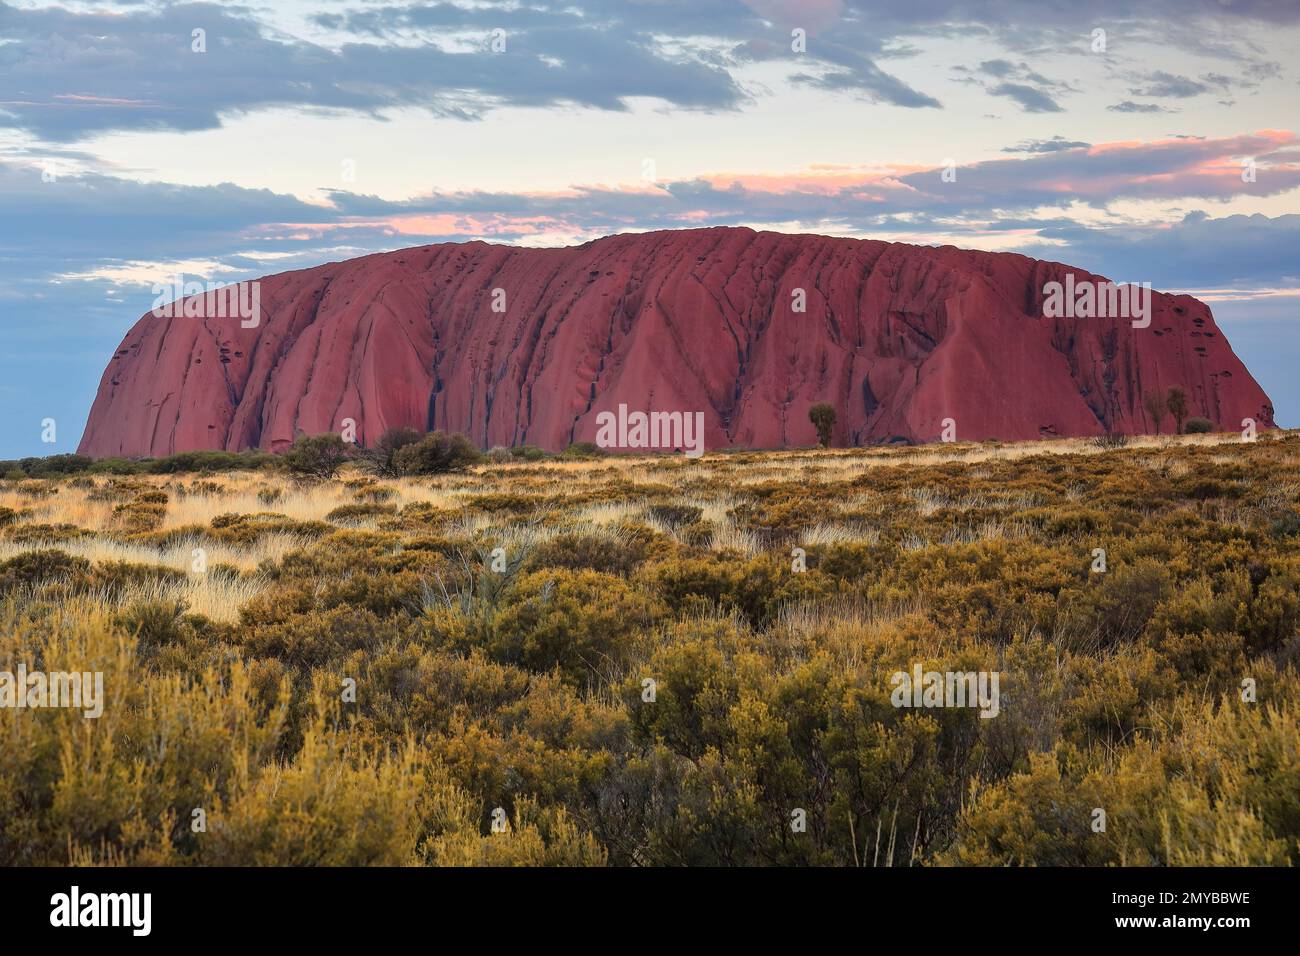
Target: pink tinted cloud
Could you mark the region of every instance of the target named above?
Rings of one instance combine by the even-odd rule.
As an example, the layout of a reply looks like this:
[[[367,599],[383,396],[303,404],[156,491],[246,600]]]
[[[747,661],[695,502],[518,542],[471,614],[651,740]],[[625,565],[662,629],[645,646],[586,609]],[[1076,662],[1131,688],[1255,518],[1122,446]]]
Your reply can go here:
[[[1230,137],[1114,142],[1012,159],[996,159],[957,167],[956,181],[944,181],[940,168],[903,165],[870,168],[827,165],[791,172],[724,172],[655,185],[577,186],[567,190],[498,196],[467,193],[417,197],[374,216],[346,214],[318,225],[288,224],[283,228],[319,230],[367,228],[399,236],[527,237],[560,232],[592,236],[617,231],[716,224],[846,224],[864,230],[894,217],[907,222],[918,216],[978,231],[1000,232],[995,223],[1045,207],[1059,207],[1061,218],[1070,218],[1069,204],[1080,202],[1100,207],[1122,200],[1184,200],[1225,201],[1244,196],[1273,196],[1300,187],[1300,141],[1288,130],[1264,130]],[[1242,178],[1244,160],[1254,158],[1258,164],[1254,182]]]
[[[153,106],[154,104],[148,101],[135,99],[108,97],[89,94],[56,94],[53,99],[63,101],[73,101],[78,104],[83,105],[126,106]]]
[[[906,189],[899,177],[925,170],[930,167],[911,165],[893,165],[880,169],[867,169],[845,166],[815,165],[802,172],[778,174],[752,173],[715,173],[702,175],[697,179],[720,189],[737,187],[756,192],[833,194],[846,189],[856,190],[872,186]]]
[[[873,170],[817,169],[781,174],[710,174],[697,179],[718,189],[743,190],[757,199],[819,195],[832,199],[866,199],[888,205],[897,204],[919,211],[964,208],[1013,208],[1074,199],[1100,205],[1123,199],[1171,199],[1194,198],[1224,201],[1247,195],[1275,195],[1300,185],[1300,140],[1289,130],[1263,130],[1255,133],[1211,139],[1193,138],[1116,142],[1034,155],[1023,159],[999,159],[959,166],[955,182],[943,182],[939,167],[896,166]],[[1242,179],[1247,160],[1256,161],[1255,180]]]

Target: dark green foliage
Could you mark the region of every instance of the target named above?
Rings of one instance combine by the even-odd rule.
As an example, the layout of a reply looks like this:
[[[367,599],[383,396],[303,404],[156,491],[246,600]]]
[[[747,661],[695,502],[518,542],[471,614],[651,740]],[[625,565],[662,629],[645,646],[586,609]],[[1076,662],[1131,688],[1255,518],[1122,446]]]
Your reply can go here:
[[[812,406],[809,410],[809,419],[816,429],[818,436],[819,444],[823,447],[829,447],[832,439],[833,430],[837,417],[834,407],[828,403],[819,403]]]
[[[330,433],[311,436],[300,436],[282,458],[284,466],[295,475],[323,479],[332,478],[350,455],[350,448],[339,435]]]
[[[428,475],[441,474],[465,469],[479,461],[481,457],[479,450],[463,434],[435,431],[412,443],[405,445],[396,451],[393,458],[396,469],[403,475]]]
[[[601,536],[562,534],[536,547],[528,556],[528,567],[538,569],[550,567],[573,570],[588,569],[626,577],[646,556],[645,546],[638,541]]]
[[[264,512],[251,514],[223,514],[211,519],[209,533],[217,540],[230,543],[248,543],[264,535],[278,533],[290,533],[316,537],[332,532],[335,528],[324,522],[300,522],[275,513]]]
[[[594,442],[585,441],[573,443],[562,453],[561,457],[572,459],[586,459],[602,457],[606,452]]]
[[[1300,535],[1300,510],[1288,509],[1272,522],[1269,530],[1272,535],[1279,538],[1285,538]]]
[[[21,588],[33,586],[53,581],[84,579],[90,570],[90,563],[82,558],[74,557],[56,549],[25,552],[0,563],[0,596]]]
[[[381,435],[372,448],[368,449],[364,456],[365,463],[377,475],[384,477],[396,477],[401,473],[396,462],[397,453],[406,447],[420,441],[424,433],[414,428],[406,427],[396,427],[388,430]]]
[[[335,522],[365,519],[397,514],[397,505],[372,503],[355,503],[340,506],[327,513],[326,520]]]
[[[80,454],[60,454],[40,458],[30,457],[15,461],[0,461],[0,471],[20,470],[28,477],[37,478],[41,477],[74,475],[88,470],[94,465],[94,459]]]
[[[180,642],[184,636],[183,619],[186,608],[184,602],[157,600],[139,602],[132,605],[117,615],[116,622],[139,640],[143,647],[156,647],[167,644]]]
[[[493,659],[543,673],[557,668],[566,681],[578,686],[609,684],[619,676],[630,655],[636,638],[645,632],[661,612],[654,602],[636,593],[620,578],[594,571],[544,570],[521,576],[505,596],[503,607],[496,619],[486,650]]]
[[[162,458],[127,464],[125,470],[109,472],[126,474],[137,473],[129,470],[132,465],[143,465],[148,473],[159,474],[199,473],[260,470],[274,466],[278,460],[276,456],[265,452],[255,451],[232,452],[220,451],[193,451],[176,453]],[[98,466],[115,460],[99,460],[93,470],[98,470]]]
[[[0,461],[0,474],[14,478],[29,478],[54,477],[78,474],[113,475],[171,474],[197,472],[249,471],[268,467],[276,461],[276,456],[260,451],[233,452],[217,451],[193,451],[177,453],[160,458],[125,459],[118,457],[94,459],[81,455],[69,454]]]
[[[649,515],[653,518],[672,528],[680,528],[699,521],[703,513],[702,509],[696,506],[666,503],[652,505],[648,510]]]

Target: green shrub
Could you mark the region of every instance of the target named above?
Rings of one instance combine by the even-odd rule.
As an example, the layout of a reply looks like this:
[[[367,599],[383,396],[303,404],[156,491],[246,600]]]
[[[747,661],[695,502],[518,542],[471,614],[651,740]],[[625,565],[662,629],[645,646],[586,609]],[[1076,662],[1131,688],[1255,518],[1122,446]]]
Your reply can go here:
[[[224,514],[214,517],[210,523],[210,536],[221,541],[231,543],[249,543],[265,535],[287,533],[309,537],[319,537],[337,530],[332,525],[318,521],[298,521],[277,513],[261,512],[250,514]]]
[[[565,533],[557,536],[537,546],[528,557],[527,566],[531,569],[560,568],[572,570],[588,569],[626,577],[645,557],[646,552],[643,543],[622,538]]]
[[[333,478],[350,454],[350,448],[339,435],[332,433],[310,436],[300,436],[282,458],[285,466],[292,474],[323,479]]]
[[[424,433],[415,428],[405,427],[395,427],[387,430],[379,437],[374,446],[365,452],[364,461],[372,472],[383,477],[396,477],[402,473],[397,462],[397,454],[403,449],[420,441]]]
[[[268,453],[254,450],[239,452],[232,452],[216,450],[201,450],[176,453],[157,459],[114,465],[112,459],[104,459],[96,463],[95,470],[102,468],[110,473],[125,474],[135,473],[141,469],[153,474],[172,474],[198,472],[248,471],[268,468],[276,464],[277,457]]]
[[[136,638],[142,647],[156,647],[167,644],[179,643],[184,637],[183,619],[186,609],[184,601],[146,600],[131,605],[116,616],[114,622]]]
[[[645,566],[642,572],[665,603],[681,611],[709,612],[715,609],[736,608],[754,627],[763,627],[772,623],[780,606],[784,603],[812,598],[830,591],[830,582],[816,570],[800,574],[791,573],[786,560],[767,556],[756,557],[747,561],[715,555],[701,558],[670,559]]]
[[[1300,534],[1300,512],[1289,508],[1270,524],[1269,531],[1274,537],[1283,538],[1291,537]],[[5,523],[0,515],[0,527]]]
[[[1213,866],[1296,865],[1300,849],[1293,837],[1300,822],[1300,766],[1293,759],[1300,744],[1296,721],[1275,706],[1234,704],[1231,697],[1216,705],[1194,696],[1180,700],[1169,715],[1153,723],[1151,734],[1118,751],[1108,748],[1085,752],[1066,747],[1031,757],[1029,769],[978,792],[965,811],[949,861],[969,865],[1100,866],[1189,865]],[[1095,807],[1106,812],[1104,832],[1093,829]]]
[[[648,510],[650,517],[672,528],[678,528],[695,523],[701,519],[704,510],[696,506],[668,503],[659,503],[651,506]]]
[[[522,575],[508,590],[503,607],[495,620],[491,642],[487,649],[494,659],[542,672],[558,667],[565,680],[576,686],[614,682],[627,661],[636,640],[662,611],[655,602],[635,592],[625,581],[611,575],[587,570],[572,571],[551,569]]]
[[[403,446],[395,452],[393,461],[398,471],[405,475],[430,475],[462,470],[480,461],[480,454],[467,437],[461,434],[435,431],[414,442]]]
[[[809,418],[817,432],[819,444],[823,447],[829,448],[832,440],[833,429],[837,418],[835,408],[830,404],[825,402],[812,405],[809,410]]]
[[[570,444],[561,455],[562,458],[571,459],[587,459],[603,457],[606,451],[594,442],[585,441]]]
[[[108,560],[96,564],[85,587],[101,593],[113,599],[119,598],[129,591],[142,588],[148,590],[159,584],[174,584],[184,581],[186,577],[184,572],[162,565]]]
[[[14,590],[54,581],[67,581],[82,582],[87,581],[91,566],[89,561],[56,549],[25,552],[0,563],[0,597]]]
[[[153,531],[160,528],[165,518],[166,505],[137,501],[116,505],[112,511],[118,527],[124,534],[135,534]]]
[[[397,514],[397,505],[359,502],[351,504],[343,505],[333,509],[325,516],[327,521],[349,521]]]

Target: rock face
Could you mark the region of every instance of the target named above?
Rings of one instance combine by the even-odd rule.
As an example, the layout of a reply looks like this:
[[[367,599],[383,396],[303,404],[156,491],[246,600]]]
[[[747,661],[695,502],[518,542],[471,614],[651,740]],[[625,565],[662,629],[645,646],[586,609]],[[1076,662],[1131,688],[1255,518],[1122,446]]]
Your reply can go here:
[[[1098,281],[1085,271],[1011,254],[724,228],[610,236],[575,248],[533,249],[472,242],[410,248],[260,279],[260,321],[253,329],[217,315],[209,295],[199,317],[142,317],[126,336],[103,376],[79,450],[88,455],[156,456],[193,449],[284,449],[297,435],[343,430],[351,418],[363,446],[394,425],[464,431],[482,446],[533,444],[552,450],[596,438],[600,412],[629,411],[703,412],[706,447],[811,445],[817,440],[807,410],[823,400],[836,408],[835,445],[938,440],[949,418],[958,441],[1155,432],[1142,400],[1144,393],[1180,386],[1191,414],[1235,430],[1245,417],[1272,428],[1272,404],[1218,330],[1208,307],[1190,296],[1153,293],[1149,328],[1116,318],[1044,318],[1047,283]]]

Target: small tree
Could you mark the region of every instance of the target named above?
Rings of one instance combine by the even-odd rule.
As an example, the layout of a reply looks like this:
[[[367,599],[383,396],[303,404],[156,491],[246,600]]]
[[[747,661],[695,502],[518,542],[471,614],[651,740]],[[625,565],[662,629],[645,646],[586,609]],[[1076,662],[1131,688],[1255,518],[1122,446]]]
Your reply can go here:
[[[1176,426],[1176,434],[1181,434],[1183,429],[1183,422],[1187,415],[1188,411],[1185,391],[1178,387],[1171,387],[1168,391],[1166,398],[1166,405],[1169,412],[1175,418]]]
[[[366,453],[366,465],[377,475],[384,477],[396,477],[399,473],[396,463],[396,455],[403,448],[421,440],[423,433],[412,427],[395,427],[384,432],[376,442],[375,446]]]
[[[829,447],[832,439],[832,433],[837,417],[834,407],[828,403],[819,403],[812,406],[809,410],[809,419],[816,429],[820,446]]]
[[[1208,419],[1201,417],[1188,418],[1183,432],[1187,434],[1205,434],[1213,431],[1213,423]]]
[[[283,460],[286,467],[295,474],[325,479],[332,478],[349,455],[349,447],[337,433],[327,433],[313,436],[300,436],[285,454]]]
[[[1144,406],[1154,424],[1156,434],[1160,435],[1162,420],[1168,412],[1166,396],[1158,391],[1153,390],[1146,393],[1143,399]]]
[[[437,474],[462,469],[481,460],[480,452],[464,434],[435,431],[414,442],[397,450],[394,456],[394,464],[400,474],[411,475]]]

